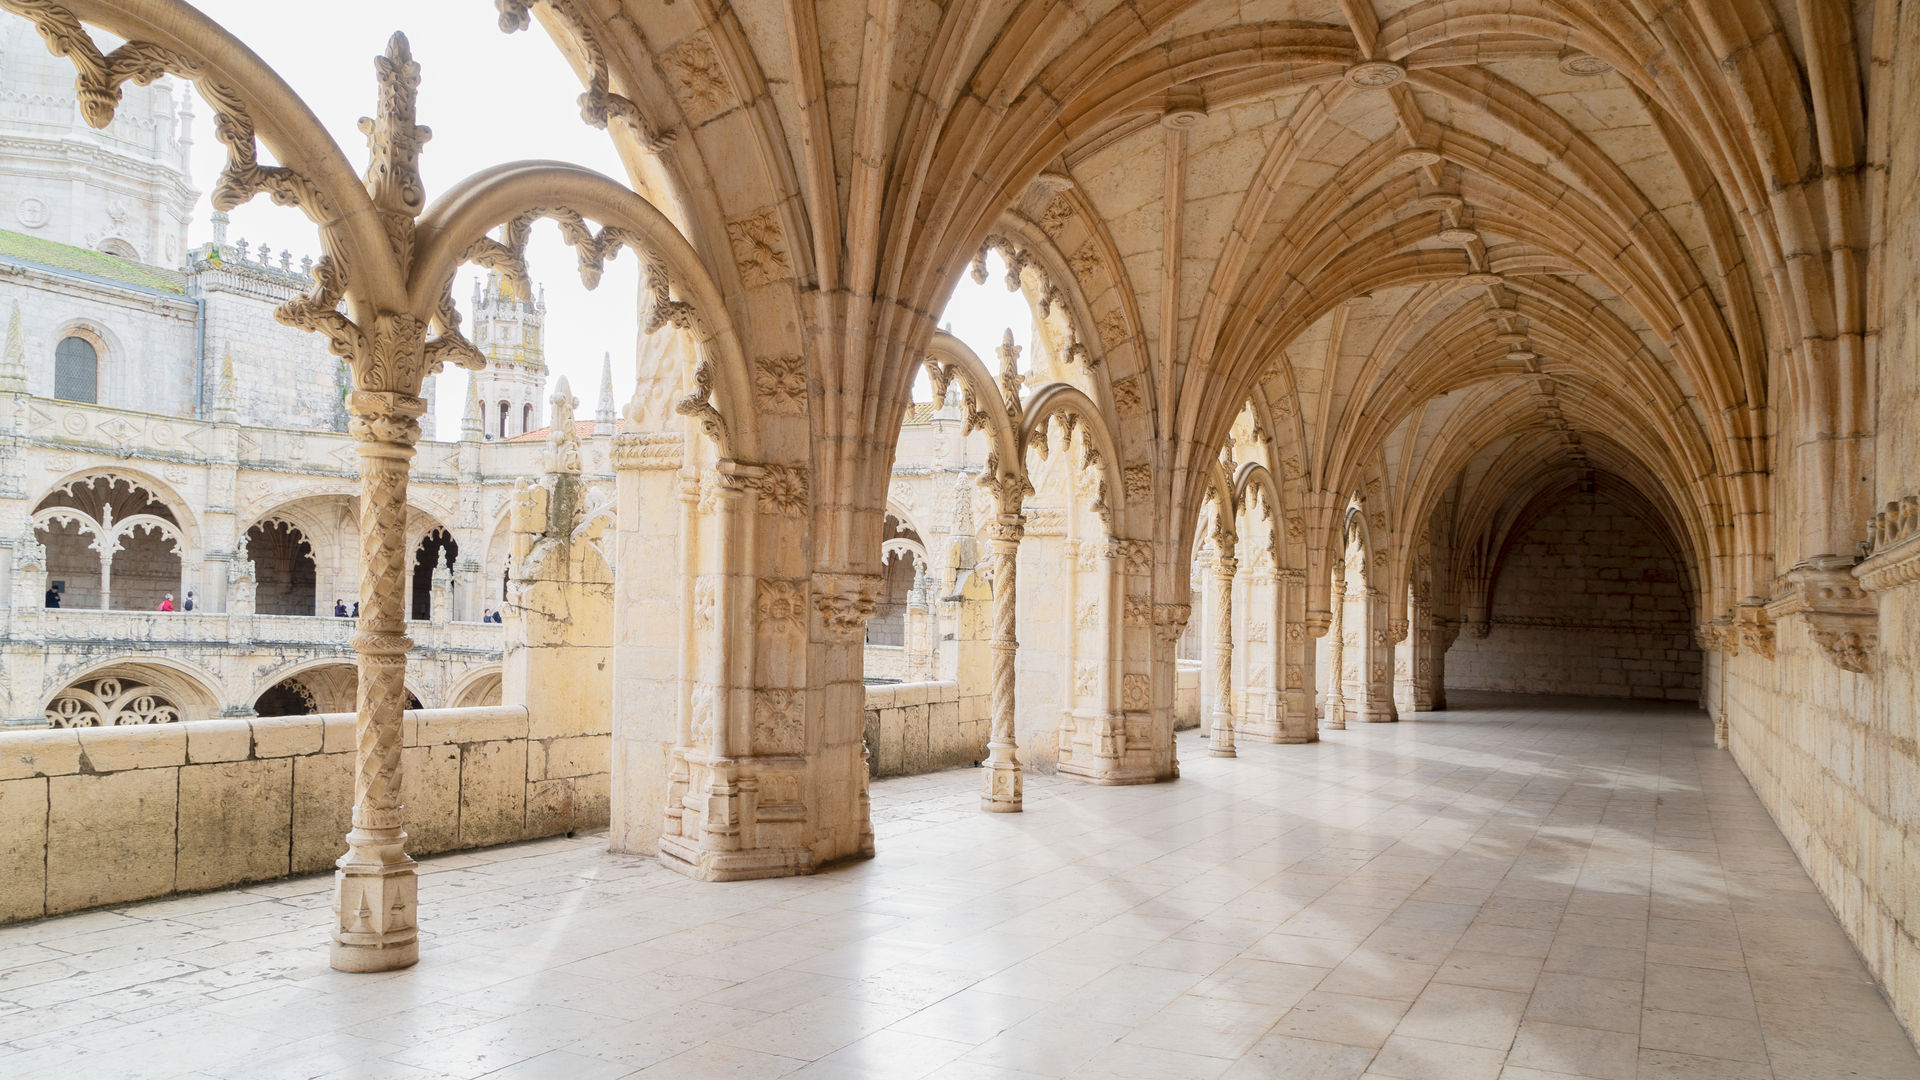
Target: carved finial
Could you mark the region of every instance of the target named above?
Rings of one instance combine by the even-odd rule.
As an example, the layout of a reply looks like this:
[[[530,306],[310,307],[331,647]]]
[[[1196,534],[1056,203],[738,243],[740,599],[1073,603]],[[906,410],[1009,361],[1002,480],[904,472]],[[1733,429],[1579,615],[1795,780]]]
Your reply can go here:
[[[614,433],[617,415],[614,398],[610,352],[604,352],[599,394],[596,410],[594,436],[608,436]]]
[[[387,215],[404,215],[410,222],[424,206],[424,190],[417,167],[420,149],[431,137],[430,129],[415,122],[420,66],[412,58],[407,37],[398,31],[391,36],[385,53],[374,60],[379,87],[379,104],[376,117],[362,118],[358,128],[367,136],[370,155],[366,183],[376,205]]]
[[[567,378],[563,375],[557,381],[550,399],[552,411],[545,465],[548,473],[578,475],[581,471],[580,441],[575,418],[578,399],[572,395]]]
[[[26,374],[24,341],[21,323],[21,309],[17,300],[12,306],[8,324],[4,353],[0,355],[0,392],[26,392]]]
[[[212,243],[217,246],[224,246],[227,242],[227,233],[230,222],[230,217],[225,211],[215,210],[212,214],[210,220],[211,225]]]
[[[1023,349],[1014,342],[1013,331],[1009,328],[1004,331],[1002,344],[996,350],[1001,363],[999,383],[1009,411],[1017,410],[1019,403],[1018,392],[1024,381],[1017,368],[1017,363]]]
[[[467,399],[462,418],[462,441],[480,441],[484,436],[484,417],[480,398],[477,378],[469,377]]]
[[[237,396],[232,351],[229,343],[224,353],[215,392],[214,405],[214,419],[216,423],[229,424],[238,423]]]

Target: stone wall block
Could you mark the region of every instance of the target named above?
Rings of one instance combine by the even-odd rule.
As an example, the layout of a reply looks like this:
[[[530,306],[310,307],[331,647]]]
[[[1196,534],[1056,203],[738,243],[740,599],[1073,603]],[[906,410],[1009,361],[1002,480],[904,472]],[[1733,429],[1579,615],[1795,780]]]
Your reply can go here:
[[[902,727],[901,772],[907,776],[931,771],[934,767],[931,754],[929,724],[929,706],[925,703],[926,691],[923,685],[915,696],[921,699],[919,703],[902,709]]]
[[[409,852],[418,854],[455,849],[460,843],[459,817],[461,806],[461,754],[459,745],[443,744],[430,747],[408,747],[403,752],[403,789]]]
[[[354,758],[350,753],[327,753],[293,759],[292,794],[293,816],[291,851],[291,873],[327,871],[345,850],[344,836],[351,827],[351,811]],[[409,806],[410,818],[407,828],[411,835],[415,830]]]
[[[179,771],[180,818],[178,823],[176,889],[193,890],[277,878],[290,872],[290,842],[293,799],[291,761],[282,758],[188,766]]]
[[[255,719],[250,722],[253,742],[253,757],[270,758],[317,754],[325,751],[352,750],[351,730],[352,716],[347,714],[348,738],[344,747],[330,747],[326,745],[334,721],[317,716],[305,716]]]
[[[154,724],[135,727],[77,728],[84,763],[96,773],[106,773],[130,770],[175,767],[186,764],[186,724]]]
[[[0,781],[79,773],[81,746],[77,729],[50,729],[6,733],[4,752],[0,752]]]
[[[468,710],[443,710],[417,718],[413,739],[407,744],[422,746],[453,743],[471,743],[526,739],[528,732],[528,716],[525,708],[493,707]]]
[[[356,717],[350,713],[345,714],[327,714],[322,717],[323,735],[321,752],[329,754],[354,752],[356,746],[355,727]],[[258,744],[256,734],[256,753]]]
[[[106,904],[155,897],[174,891],[178,777],[173,768],[133,769],[108,775],[55,776],[49,783],[47,858],[47,913],[53,914]],[[184,755],[183,736],[177,746]]]
[[[581,736],[528,743],[529,779],[554,779],[605,774],[609,772],[610,736]],[[535,775],[533,771],[536,752],[543,761],[542,771]]]
[[[250,756],[252,745],[251,725],[246,718],[221,718],[184,724],[187,738],[187,760],[191,764],[238,761]]]
[[[460,747],[459,816],[457,843],[461,846],[481,846],[520,839],[525,822],[526,774],[526,750],[524,741],[465,743]]]
[[[46,851],[48,820],[48,781],[45,777],[0,781],[0,919],[9,921],[37,917],[45,913],[46,895]]]

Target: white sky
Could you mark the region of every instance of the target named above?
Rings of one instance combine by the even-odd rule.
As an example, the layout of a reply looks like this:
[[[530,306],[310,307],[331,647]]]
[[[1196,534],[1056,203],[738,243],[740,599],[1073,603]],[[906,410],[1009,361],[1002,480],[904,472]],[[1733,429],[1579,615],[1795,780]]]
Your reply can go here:
[[[625,174],[608,136],[579,119],[579,81],[539,25],[510,36],[499,31],[493,5],[467,0],[329,0],[325,19],[298,17],[291,5],[253,0],[195,0],[197,5],[272,65],[328,129],[356,168],[364,168],[367,151],[356,122],[373,111],[376,91],[372,62],[394,30],[405,31],[422,72],[417,119],[434,131],[420,161],[429,200],[475,170],[506,161],[537,158],[571,161],[623,180]],[[599,287],[589,293],[579,282],[572,253],[551,223],[541,223],[528,249],[534,281],[547,289],[547,361],[554,376],[566,375],[587,419],[596,407],[602,353],[612,354],[616,409],[633,393],[638,264],[629,251],[610,263]],[[990,364],[1004,326],[1024,345],[1032,329],[1025,299],[1002,286],[997,255],[985,287],[964,277],[944,320]],[[293,250],[295,259],[318,252],[317,232],[300,211],[257,198],[233,212],[227,240]],[[193,181],[205,192],[224,163],[224,149],[212,136],[212,115],[203,103],[196,103]],[[440,377],[436,418],[438,439],[456,439],[467,390],[467,373],[452,369]],[[470,330],[472,281],[482,272],[468,267],[453,290]],[[190,242],[209,241],[211,208],[204,199]]]

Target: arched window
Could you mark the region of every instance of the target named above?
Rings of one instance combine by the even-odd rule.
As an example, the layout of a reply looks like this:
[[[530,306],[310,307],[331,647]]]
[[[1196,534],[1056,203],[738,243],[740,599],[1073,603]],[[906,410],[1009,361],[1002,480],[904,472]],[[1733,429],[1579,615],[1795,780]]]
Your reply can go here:
[[[523,407],[523,416],[522,433],[532,430],[534,420],[533,407],[530,403]]]
[[[97,378],[98,354],[93,344],[82,337],[70,336],[60,341],[56,348],[54,396],[58,399],[97,404]]]
[[[508,427],[510,406],[508,402],[502,401],[499,405],[500,424],[499,431],[499,437],[503,439],[509,435]]]

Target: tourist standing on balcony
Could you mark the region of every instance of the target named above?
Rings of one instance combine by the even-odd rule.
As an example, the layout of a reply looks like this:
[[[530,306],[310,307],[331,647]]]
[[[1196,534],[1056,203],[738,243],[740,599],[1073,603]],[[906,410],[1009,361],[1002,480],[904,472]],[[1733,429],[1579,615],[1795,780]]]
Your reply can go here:
[[[346,618],[348,613],[345,603],[341,598],[336,598],[333,613],[335,617]]]
[[[175,611],[175,607],[172,593],[167,593],[159,605],[157,610],[161,612],[170,613]]]
[[[194,610],[196,605],[195,594],[191,589],[186,594],[182,607],[182,611],[190,612]]]
[[[45,607],[52,609],[61,608],[62,595],[64,590],[63,585],[56,583],[48,588],[45,595]]]

